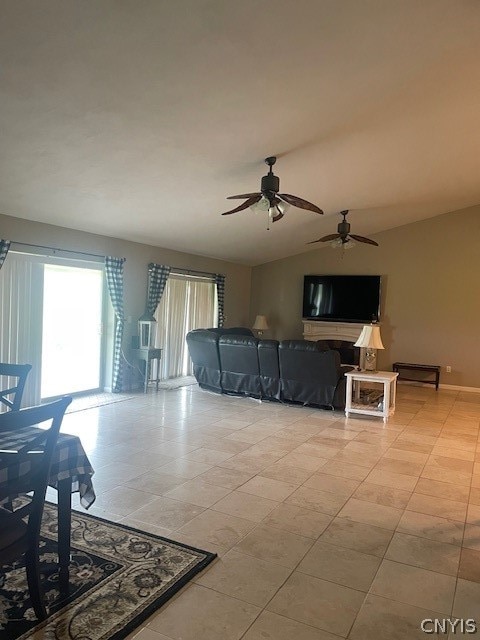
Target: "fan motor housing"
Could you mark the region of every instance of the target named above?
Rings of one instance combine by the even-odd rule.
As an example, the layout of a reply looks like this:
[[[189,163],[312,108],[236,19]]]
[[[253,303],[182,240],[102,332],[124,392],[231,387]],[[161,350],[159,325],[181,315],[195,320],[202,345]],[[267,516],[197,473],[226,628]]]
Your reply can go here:
[[[350,224],[344,220],[340,223],[338,225],[338,233],[343,236],[344,235],[348,235],[350,231]]]
[[[261,182],[261,189],[262,193],[267,192],[271,192],[278,193],[280,185],[279,178],[273,174],[268,174],[262,177]]]

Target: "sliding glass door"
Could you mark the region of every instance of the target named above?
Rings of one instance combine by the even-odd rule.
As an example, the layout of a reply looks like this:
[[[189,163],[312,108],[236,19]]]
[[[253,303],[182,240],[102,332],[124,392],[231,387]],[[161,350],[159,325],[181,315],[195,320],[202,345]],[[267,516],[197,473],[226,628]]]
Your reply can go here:
[[[66,394],[93,391],[103,387],[104,342],[102,334],[103,318],[108,306],[104,303],[104,271],[102,263],[53,258],[10,251],[0,273],[0,362],[27,363],[32,365],[24,394],[23,406],[32,406],[44,399]]]
[[[67,394],[97,390],[101,387],[102,340],[103,270],[98,268],[83,268],[44,264],[42,357],[41,382],[41,398],[47,398]]]

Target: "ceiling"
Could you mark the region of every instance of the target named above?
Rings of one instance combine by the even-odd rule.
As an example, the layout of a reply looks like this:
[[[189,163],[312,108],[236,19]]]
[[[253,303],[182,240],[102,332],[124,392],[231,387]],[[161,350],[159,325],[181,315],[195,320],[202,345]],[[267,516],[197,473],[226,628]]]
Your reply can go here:
[[[352,232],[365,235],[480,203],[480,3],[476,0],[175,0],[104,0],[95,3],[76,0],[2,0],[0,27],[0,213],[252,265],[313,249],[305,243],[336,231],[340,209],[351,209]],[[225,196],[257,190],[265,172],[264,157],[278,155],[275,172],[281,179],[281,190],[317,203],[326,216],[293,209],[267,232],[265,219],[249,210],[224,218],[218,214],[234,206]]]

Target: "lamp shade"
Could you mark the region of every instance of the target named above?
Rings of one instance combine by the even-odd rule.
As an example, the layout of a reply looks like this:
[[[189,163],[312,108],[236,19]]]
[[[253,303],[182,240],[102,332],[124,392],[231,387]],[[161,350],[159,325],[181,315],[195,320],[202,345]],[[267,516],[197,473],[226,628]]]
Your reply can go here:
[[[268,330],[268,325],[267,321],[266,316],[262,315],[257,315],[255,321],[255,322],[252,328],[255,330],[260,331]]]
[[[354,346],[358,347],[374,349],[384,349],[380,333],[380,327],[377,325],[365,325],[358,339],[354,344]]]

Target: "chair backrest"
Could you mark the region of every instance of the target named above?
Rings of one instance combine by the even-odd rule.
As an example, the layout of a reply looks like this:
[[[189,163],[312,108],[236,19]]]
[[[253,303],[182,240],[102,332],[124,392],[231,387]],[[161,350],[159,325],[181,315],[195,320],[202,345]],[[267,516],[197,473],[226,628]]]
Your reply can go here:
[[[57,401],[41,406],[4,413],[0,415],[0,433],[12,432],[12,441],[19,430],[49,422],[51,426],[40,431],[26,431],[26,436],[21,438],[21,445],[14,449],[0,450],[0,467],[7,476],[8,482],[5,488],[0,489],[0,500],[10,502],[20,495],[33,492],[32,500],[15,511],[22,517],[28,514],[30,535],[35,536],[39,534],[44,502],[53,455],[65,411],[73,398],[65,397]]]
[[[18,364],[0,363],[0,405],[6,406],[8,410],[16,411],[20,409],[24,389],[27,377],[32,367],[30,364]]]

